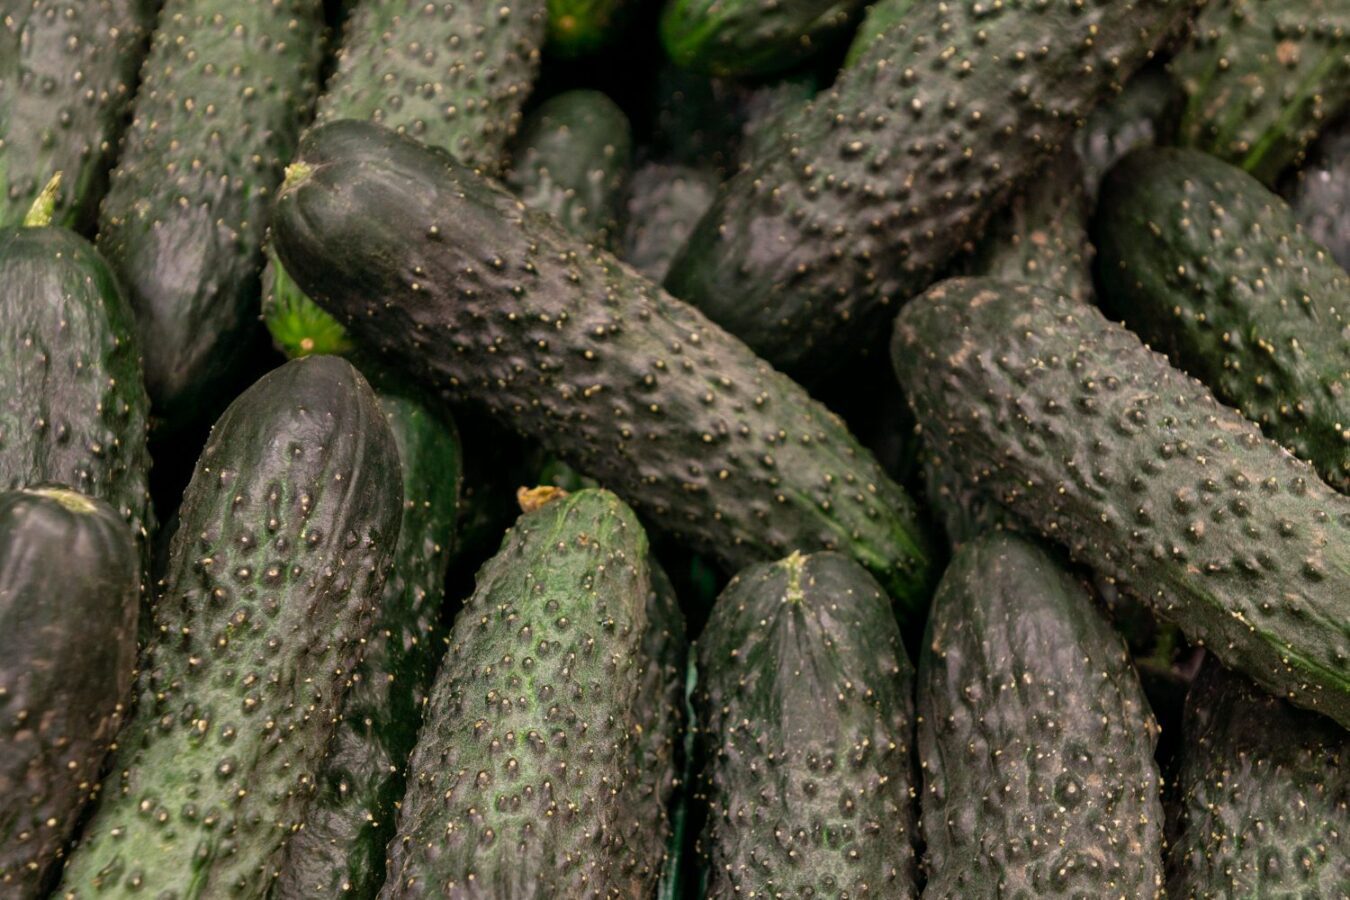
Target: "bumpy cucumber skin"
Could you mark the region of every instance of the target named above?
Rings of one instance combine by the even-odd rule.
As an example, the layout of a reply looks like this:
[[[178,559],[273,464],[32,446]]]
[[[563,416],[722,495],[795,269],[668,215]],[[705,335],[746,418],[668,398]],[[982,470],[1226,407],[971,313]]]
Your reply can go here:
[[[415,744],[429,687],[445,646],[441,618],[447,566],[453,550],[462,460],[458,433],[449,414],[411,394],[395,378],[376,376],[372,383],[398,449],[403,481],[403,508],[398,541],[364,654],[342,703],[342,720],[317,778],[318,792],[301,829],[289,842],[281,873],[270,900],[342,897],[357,900],[374,897],[385,879],[385,851],[396,825],[397,807],[406,787],[405,766]]]
[[[884,330],[886,318],[931,281],[1017,185],[1034,174],[1068,140],[1075,125],[1101,97],[1140,66],[1191,11],[1193,0],[1045,0],[1010,0],[1000,3],[917,3],[826,91],[783,124],[773,150],[751,161],[725,186],[670,268],[665,283],[670,292],[696,306],[775,366],[804,380],[822,377]]]
[[[18,227],[0,229],[0,406],[0,488],[12,489],[43,482],[59,483],[109,503],[128,524],[140,547],[147,547],[153,520],[148,484],[151,461],[147,449],[149,405],[141,373],[141,358],[132,312],[106,262],[88,242],[62,227]]]
[[[661,17],[660,30],[662,43],[669,57],[680,66],[713,75],[742,77],[773,74],[794,67],[844,36],[849,26],[854,23],[865,0],[781,0],[767,3],[760,0],[668,0]]]
[[[704,756],[709,819],[702,841],[710,853],[708,897],[777,896],[917,897],[914,845],[917,829],[914,811],[912,670],[887,600],[876,581],[855,562],[839,554],[819,553],[751,567],[732,580],[718,599],[698,645],[699,682],[695,701]]]
[[[1326,248],[1341,267],[1350,270],[1350,119],[1346,119],[1340,126],[1324,134],[1310,154],[1310,161],[1298,174],[1289,197],[1295,216],[1312,239]]]
[[[1295,5],[1276,0],[1211,0],[1198,15],[1190,44],[1178,52],[1168,67],[1186,97],[1179,130],[1181,142],[1236,164],[1271,186],[1287,167],[1297,164],[1324,124],[1350,108],[1350,2],[1346,0],[1306,0]]]
[[[172,432],[218,410],[220,393],[246,360],[256,325],[262,238],[269,203],[312,105],[322,48],[322,12],[320,0],[284,0],[280,2],[216,3],[205,0],[167,0],[145,64],[124,146],[100,211],[98,246],[120,278],[135,312],[145,359],[146,385],[166,432]]]
[[[1187,697],[1183,740],[1177,784],[1181,811],[1177,834],[1170,843],[1168,896],[1177,900],[1203,900],[1222,897],[1339,897],[1350,887],[1350,846],[1346,839],[1350,823],[1350,733],[1323,718],[1297,709],[1263,691],[1241,676],[1228,672],[1209,657]]]
[[[515,150],[515,160],[504,181],[528,207],[551,215],[576,235],[599,246],[611,249],[619,233],[619,217],[624,189],[632,164],[632,133],[626,114],[608,97],[599,91],[579,89],[556,95],[531,112],[525,123]]]
[[[620,32],[634,4],[631,0],[548,0],[547,9],[547,51],[551,56],[564,59],[573,59],[589,55],[610,44]]]
[[[345,24],[336,70],[317,103],[316,124],[352,118],[372,121],[453,153],[463,163],[497,177],[502,172],[507,146],[519,127],[522,108],[534,85],[547,18],[545,0],[518,0],[509,4],[440,0],[410,4],[400,0],[362,0]],[[347,354],[354,348],[343,327],[316,305],[288,278],[270,246],[263,281],[263,319],[277,347],[290,358],[316,353]]]
[[[1134,334],[1093,309],[1032,284],[954,278],[932,288],[899,315],[891,351],[898,378],[933,449],[959,461],[961,474],[1014,513],[1025,526],[1067,546],[1073,555],[1141,598],[1232,667],[1244,671],[1272,692],[1350,726],[1350,500],[1325,484],[1310,466],[1262,436],[1258,428],[1144,346]]]
[[[320,357],[290,362],[266,376],[236,399],[217,422],[185,495],[161,596],[155,608],[156,638],[143,653],[134,717],[123,731],[94,817],[65,869],[64,898],[115,895],[262,898],[270,891],[289,835],[300,825],[315,792],[315,777],[335,729],[341,697],[368,633],[398,534],[402,489],[397,449],[372,391],[351,365],[335,357]]]
[[[52,886],[48,883],[87,802],[96,794],[103,759],[126,711],[135,663],[140,583],[140,552],[120,516],[106,503],[65,489],[41,489],[0,493],[0,892],[14,900],[47,897]]]
[[[1249,175],[1199,151],[1172,148],[1140,151],[1125,158],[1106,178],[1094,224],[1103,305],[1179,366],[1208,385],[1218,397],[1261,425],[1266,434],[1312,464],[1333,487],[1350,493],[1350,278],[1325,250],[1300,232],[1288,206]]]
[[[607,254],[589,248],[547,217],[524,210],[518,200],[440,153],[364,123],[345,122],[313,130],[301,145],[307,174],[282,191],[272,220],[275,244],[290,274],[369,348],[413,379],[485,405],[493,415],[623,496],[653,521],[734,569],[803,548],[841,550],[859,559],[883,581],[905,614],[920,610],[928,597],[928,544],[913,503],[833,415],[735,339]]]
[[[397,836],[389,846],[389,874],[380,897],[568,897],[639,896],[643,882],[623,841],[624,816],[634,794],[634,701],[638,698],[650,579],[646,538],[633,512],[606,490],[588,490],[555,500],[517,520],[496,555],[479,572],[475,590],[458,616],[429,701],[423,731],[409,764],[409,787],[402,803]]]
[[[63,173],[52,223],[83,232],[92,227],[132,97],[154,17],[148,0],[13,0],[0,10],[0,225],[18,225],[47,181],[57,172]]]
[[[1124,644],[1095,607],[1090,593],[1041,548],[1021,537],[991,533],[964,546],[953,559],[938,589],[919,661],[917,704],[927,882],[925,898],[1070,897],[1161,897],[1163,888],[1161,779],[1153,754],[1159,732]]]
[[[620,257],[649,279],[660,282],[679,248],[712,202],[720,180],[714,170],[659,162],[640,166],[629,181],[624,235]]]

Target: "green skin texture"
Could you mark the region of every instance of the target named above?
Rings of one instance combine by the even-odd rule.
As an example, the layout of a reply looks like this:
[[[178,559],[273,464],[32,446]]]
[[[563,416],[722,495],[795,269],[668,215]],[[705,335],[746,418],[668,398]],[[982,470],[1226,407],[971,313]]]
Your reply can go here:
[[[529,208],[549,214],[583,240],[611,250],[618,236],[623,193],[632,164],[632,135],[628,119],[620,108],[604,94],[594,90],[573,90],[551,97],[526,117],[505,182]]]
[[[918,0],[878,0],[866,8],[865,14],[856,31],[845,57],[843,68],[851,68],[861,60],[873,42],[882,36],[891,27],[905,18]]]
[[[1193,7],[1191,0],[1009,0],[998,5],[964,0],[954,3],[916,3],[825,91],[782,125],[779,139],[729,181],[672,265],[664,283],[671,293],[695,305],[777,368],[812,381],[856,356],[900,305],[928,285],[1021,182],[1038,173],[1094,104],[1144,62]]]
[[[142,380],[140,352],[132,312],[106,262],[88,241],[61,227],[13,227],[0,229],[0,323],[0,490],[46,482],[60,483],[109,503],[129,525],[138,546],[146,549],[154,522],[147,482],[151,463],[147,448],[149,403]]]
[[[1092,234],[1100,252],[1098,261],[1103,305],[1156,349],[1167,353],[1174,363],[1207,384],[1219,398],[1261,425],[1266,434],[1309,462],[1336,489],[1350,493],[1350,278],[1325,250],[1302,233],[1285,203],[1244,172],[1197,150],[1163,149],[1135,152],[1120,163],[1105,180]]]
[[[342,720],[318,778],[318,794],[301,830],[289,842],[280,878],[270,896],[275,900],[321,897],[374,898],[385,878],[385,848],[394,834],[398,806],[406,787],[405,766],[415,744],[429,687],[444,648],[444,628],[440,625],[447,567],[453,548],[462,462],[459,438],[453,420],[400,387],[394,378],[373,383],[398,450],[403,478],[403,511],[393,565],[385,582],[374,626],[343,702]]]
[[[262,240],[268,206],[311,108],[322,51],[322,13],[320,0],[244,3],[167,0],[145,64],[124,146],[100,211],[98,246],[118,276],[135,311],[145,359],[146,384],[161,426],[169,434],[219,410],[221,392],[246,362],[256,324]]]
[[[520,0],[511,4],[438,0],[414,4],[398,0],[362,0],[346,22],[336,70],[317,103],[316,124],[352,118],[372,121],[453,153],[462,162],[495,177],[501,173],[509,143],[521,123],[521,110],[533,87],[547,20],[545,0]],[[342,326],[307,297],[286,273],[270,246],[263,281],[263,319],[277,347],[290,358],[316,353],[347,354],[354,346]]]
[[[373,392],[351,365],[334,357],[289,362],[267,375],[236,399],[217,422],[185,494],[155,617],[157,637],[143,652],[134,717],[122,731],[97,811],[66,866],[62,897],[264,898],[272,885],[289,836],[299,827],[316,792],[315,780],[338,721],[340,702],[371,626],[398,533],[402,494],[398,452]]]
[[[646,537],[633,512],[608,491],[589,490],[563,497],[521,517],[506,536],[498,553],[479,571],[475,590],[458,616],[430,698],[422,734],[409,764],[409,787],[401,808],[398,835],[389,848],[389,875],[380,898],[567,897],[635,896],[655,889],[651,865],[640,871],[623,840],[625,811],[635,794],[635,715],[651,585]]]
[[[1154,145],[1166,139],[1174,126],[1171,120],[1179,103],[1180,92],[1161,65],[1152,65],[1141,70],[1127,83],[1119,94],[1101,103],[1088,115],[1085,125],[1075,134],[1074,146],[1080,161],[1086,190],[1092,204],[1096,203],[1099,186],[1107,171],[1134,148]]]
[[[712,202],[720,180],[714,170],[670,163],[652,162],[639,167],[629,179],[625,231],[619,256],[648,279],[660,282],[682,244]]]
[[[938,589],[919,661],[917,684],[918,745],[923,784],[921,799],[928,879],[924,898],[1083,897],[1128,899],[1163,896],[1161,777],[1153,756],[1158,730],[1123,642],[1095,607],[1091,593],[1035,543],[1011,535],[991,533],[965,545],[953,559]]]
[[[917,897],[914,843],[917,833],[914,804],[912,670],[886,597],[874,579],[852,560],[835,553],[818,553],[750,567],[731,581],[718,599],[698,647],[699,680],[696,703],[704,747],[709,819],[702,841],[710,853],[708,897]]]
[[[64,174],[53,223],[84,232],[92,227],[132,97],[153,21],[153,12],[145,0],[8,0],[0,10],[0,225],[17,225],[49,178],[57,172]]]
[[[1211,898],[1329,898],[1342,896],[1350,882],[1350,845],[1345,841],[1350,822],[1350,734],[1323,718],[1301,711],[1260,690],[1246,679],[1225,670],[1210,657],[1187,697],[1183,747],[1177,780],[1180,808],[1179,834],[1170,841],[1168,896],[1177,900],[1207,900]]]
[[[519,201],[441,153],[364,123],[347,122],[312,130],[301,146],[305,167],[280,195],[273,219],[274,243],[289,272],[368,348],[425,386],[480,403],[498,419],[621,495],[655,523],[734,570],[753,562],[780,558],[795,549],[841,549],[876,573],[906,614],[920,610],[928,597],[928,548],[912,502],[830,412],[726,333],[607,254],[590,248],[548,217],[523,209]]]
[[[102,762],[124,715],[135,664],[141,557],[122,520],[108,504],[67,490],[41,489],[0,493],[0,709],[0,892],[12,900],[35,900],[51,893],[50,877],[76,827],[81,810],[96,793]]]
[[[855,21],[863,0],[678,0],[667,0],[660,22],[661,41],[668,55],[678,66],[713,75],[741,77],[771,75],[793,67],[836,42]]]
[[[1310,153],[1310,161],[1299,173],[1290,196],[1290,203],[1296,218],[1313,240],[1329,250],[1333,258],[1345,269],[1350,270],[1350,117],[1339,126],[1325,133]]]
[[[547,51],[551,56],[563,59],[574,59],[592,54],[610,44],[616,39],[635,4],[633,0],[547,0]]]
[[[1271,692],[1350,725],[1350,499],[1329,488],[1309,466],[1261,435],[1257,426],[1215,400],[1205,388],[1147,349],[1134,334],[1091,308],[1037,286],[983,279],[955,279],[934,286],[897,318],[891,351],[898,378],[934,451],[960,461],[960,473],[1007,508],[1029,529],[1067,546],[1074,557],[1131,592],[1229,665],[1250,675]]]
[[[1219,157],[1244,169],[1271,186],[1287,167],[1297,164],[1324,124],[1350,108],[1350,0],[1308,0],[1293,5],[1278,0],[1210,0],[1196,19],[1190,44],[1177,53],[1168,68],[1186,97],[1179,130],[1179,142]]]

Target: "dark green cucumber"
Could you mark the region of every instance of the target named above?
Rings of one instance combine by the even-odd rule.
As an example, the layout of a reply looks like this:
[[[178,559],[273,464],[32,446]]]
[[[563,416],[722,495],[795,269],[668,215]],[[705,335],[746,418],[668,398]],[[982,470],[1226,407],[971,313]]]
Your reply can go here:
[[[91,229],[121,134],[154,17],[151,0],[13,0],[0,9],[0,226],[18,224],[48,180],[59,171],[64,176],[56,200],[54,223],[80,231]]]
[[[736,154],[739,160],[751,160],[771,149],[774,142],[780,139],[783,123],[799,112],[818,92],[818,82],[809,74],[780,79],[745,92],[736,116],[741,122],[739,139],[736,144]]]
[[[1226,671],[1210,656],[1186,699],[1185,733],[1177,780],[1180,810],[1179,833],[1170,844],[1168,896],[1179,900],[1226,897],[1330,898],[1346,896],[1350,883],[1350,733],[1323,718],[1300,710],[1266,693],[1241,676]]]
[[[346,23],[336,70],[317,103],[316,123],[362,118],[408,134],[426,144],[445,148],[466,164],[494,176],[500,174],[509,142],[515,134],[537,72],[546,19],[545,0],[522,0],[511,5],[444,0],[409,4],[403,0],[361,0]],[[263,282],[263,319],[276,344],[289,358],[317,353],[345,354],[354,349],[344,329],[305,295],[286,274],[270,247]]]
[[[1025,526],[1067,546],[1074,556],[1146,601],[1196,642],[1282,697],[1350,724],[1350,500],[1324,484],[1311,467],[1261,435],[1259,428],[1145,347],[1134,334],[1085,305],[1031,284],[956,278],[933,287],[898,316],[892,347],[895,369],[932,449],[959,461],[960,473],[1014,513]]]
[[[1310,154],[1310,161],[1298,174],[1289,198],[1295,216],[1312,239],[1330,251],[1333,258],[1344,268],[1350,271],[1350,119],[1346,119],[1340,126],[1325,133]]]
[[[842,67],[849,68],[858,63],[874,41],[882,37],[889,28],[905,19],[917,0],[878,0],[867,8],[850,44]]]
[[[772,74],[789,69],[846,36],[865,0],[784,0],[767,4],[748,0],[667,0],[661,19],[660,30],[663,45],[670,58],[680,66],[713,75],[741,77]]]
[[[654,162],[639,167],[629,180],[621,258],[649,279],[656,281],[662,279],[679,248],[712,202],[720,180],[715,170],[691,166]]]
[[[889,0],[913,5],[824,93],[782,124],[779,138],[727,183],[672,265],[665,282],[671,293],[693,304],[777,367],[803,378],[817,379],[851,358],[883,329],[894,309],[929,284],[1019,184],[1035,174],[1070,137],[1075,124],[1098,100],[1149,58],[1155,48],[1190,12],[1193,0],[1092,0],[1010,0],[1000,3],[917,3]]]
[[[142,377],[140,352],[132,312],[107,264],[90,243],[65,228],[40,226],[46,212],[39,214],[32,226],[0,228],[0,488],[11,489],[44,482],[60,483],[109,503],[128,524],[137,543],[145,548],[154,522],[147,482],[151,463],[147,450],[148,401]]]
[[[1324,123],[1350,108],[1350,0],[1308,0],[1293,5],[1278,0],[1211,0],[1197,17],[1191,42],[1174,56],[1169,69],[1186,96],[1178,134],[1181,142],[1229,161],[1271,186],[1287,167],[1298,163]]]
[[[566,59],[572,59],[589,55],[613,43],[626,23],[635,3],[631,0],[547,0],[547,50],[551,56]]]
[[[1075,134],[1074,145],[1081,162],[1086,192],[1091,203],[1095,204],[1101,180],[1109,169],[1132,150],[1165,142],[1175,130],[1173,121],[1180,103],[1180,93],[1162,65],[1147,65],[1128,81],[1120,93],[1098,105],[1088,116],[1085,125]]]
[[[632,164],[632,139],[630,123],[621,109],[607,95],[595,90],[573,90],[552,97],[528,115],[515,150],[514,162],[504,181],[531,209],[550,214],[575,234],[602,247],[612,247],[619,234],[619,217],[624,189]]]
[[[372,390],[349,364],[335,357],[291,361],[268,374],[233,402],[215,426],[185,495],[155,618],[157,636],[143,656],[134,717],[122,731],[94,818],[66,866],[63,888],[65,898],[138,895],[159,898],[266,897],[289,838],[299,826],[316,790],[315,778],[338,720],[339,704],[367,636],[398,534],[402,491],[397,449]]]
[[[708,897],[916,897],[914,780],[912,770],[913,674],[888,602],[875,580],[851,559],[834,553],[794,554],[781,562],[753,566],[733,579],[718,599],[698,647],[699,680],[696,704],[707,763],[708,824],[702,840],[710,856]]]
[[[1102,304],[1180,367],[1207,384],[1216,396],[1261,425],[1266,434],[1312,464],[1332,486],[1350,493],[1350,278],[1325,250],[1300,232],[1289,208],[1251,176],[1205,153],[1181,149],[1155,149],[1132,153],[1106,177],[1092,231],[1099,251]]]
[[[1161,779],[1153,754],[1159,732],[1124,644],[1095,607],[1090,592],[1039,546],[1012,535],[987,535],[965,545],[953,559],[938,589],[919,661],[917,684],[918,732],[927,881],[924,898],[1079,897],[1158,898],[1163,889]]]
[[[626,815],[634,812],[636,719],[651,585],[646,538],[634,514],[610,492],[589,489],[557,499],[518,519],[495,557],[480,570],[475,590],[458,617],[427,708],[425,726],[409,764],[409,787],[401,807],[397,837],[389,846],[389,875],[380,897],[553,897],[640,896],[656,886],[624,841]]]
[[[412,378],[486,406],[493,415],[623,496],[654,522],[733,568],[798,549],[839,549],[859,559],[883,581],[906,614],[916,612],[927,600],[928,556],[913,503],[830,413],[729,335],[610,256],[593,249],[446,155],[366,123],[346,122],[311,130],[273,216],[273,241],[289,273],[361,341]]]
[[[262,239],[268,205],[312,103],[321,54],[322,9],[319,0],[231,3],[214,0],[167,0],[145,64],[124,146],[100,212],[98,246],[122,282],[135,312],[145,358],[146,385],[163,427],[170,433],[217,412],[223,391],[241,370],[255,335]]]
[[[63,488],[46,487],[0,493],[0,893],[12,900],[47,897],[51,890],[50,880],[86,804],[95,795],[104,757],[126,711],[135,663],[141,570],[139,550],[120,516],[106,503]]]
[[[290,841],[272,899],[326,897],[373,898],[385,879],[385,849],[394,832],[398,804],[405,790],[405,766],[415,744],[430,683],[445,646],[441,620],[447,564],[452,554],[462,463],[458,433],[448,413],[431,406],[392,378],[378,378],[372,383],[398,449],[403,481],[403,509],[398,541],[364,654],[342,703],[342,720],[318,776],[318,793],[301,829]]]

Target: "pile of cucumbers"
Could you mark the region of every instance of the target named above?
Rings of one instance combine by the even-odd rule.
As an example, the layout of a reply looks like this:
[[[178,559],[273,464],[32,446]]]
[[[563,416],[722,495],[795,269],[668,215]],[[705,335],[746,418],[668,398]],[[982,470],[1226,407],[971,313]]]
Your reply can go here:
[[[1350,0],[661,0],[0,0],[0,898],[82,900],[889,898],[1350,898],[1350,51]]]

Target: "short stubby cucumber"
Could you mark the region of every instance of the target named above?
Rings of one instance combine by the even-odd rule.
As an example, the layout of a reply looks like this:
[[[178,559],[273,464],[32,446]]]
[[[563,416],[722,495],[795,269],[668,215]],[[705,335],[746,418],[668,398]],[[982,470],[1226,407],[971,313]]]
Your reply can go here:
[[[1193,0],[1007,0],[1003,2],[883,0],[910,6],[823,94],[781,124],[779,140],[762,142],[764,153],[743,163],[688,240],[666,275],[666,287],[747,343],[768,362],[803,380],[815,380],[838,368],[885,328],[886,318],[932,281],[1018,185],[1034,175],[1070,137],[1075,125],[1101,98],[1145,62],[1194,7]]]
[[[1179,815],[1178,834],[1170,841],[1168,895],[1175,900],[1204,900],[1216,897],[1269,897],[1328,898],[1344,896],[1350,881],[1350,733],[1330,721],[1293,707],[1225,669],[1209,657],[1187,696],[1177,783]]]
[[[57,486],[0,493],[0,893],[13,900],[33,900],[50,895],[52,877],[88,801],[96,794],[104,758],[126,712],[135,664],[141,571],[139,550],[120,516],[104,502]]]
[[[294,361],[271,372],[235,400],[216,424],[187,489],[155,613],[155,633],[141,660],[134,717],[121,732],[96,813],[66,867],[61,895],[68,899],[112,896],[266,898],[273,883],[287,840],[300,825],[316,790],[315,777],[338,721],[340,701],[367,636],[398,534],[402,490],[398,452],[373,391],[349,363],[331,356]]]
[[[389,364],[432,388],[477,401],[502,421],[620,494],[653,522],[734,569],[801,549],[837,549],[862,561],[892,593],[903,613],[914,613],[927,602],[928,546],[912,501],[831,413],[738,341],[610,256],[591,247],[444,154],[366,123],[345,122],[314,129],[303,140],[300,162],[278,200],[273,219],[274,243],[288,271],[305,290]]]
[[[1095,606],[1091,592],[1043,549],[1022,537],[995,533],[975,539],[956,553],[936,593],[919,662],[917,682],[918,748],[924,787],[920,799],[928,878],[924,898],[963,900],[1010,897],[1161,898],[1163,886],[1161,777],[1153,755],[1159,732],[1124,643]]]
[[[272,0],[239,4],[217,0],[167,0],[147,57],[124,145],[99,214],[98,246],[118,276],[135,311],[145,359],[146,384],[161,428],[172,434],[220,411],[224,392],[246,365],[256,332],[263,236],[269,203],[312,105],[322,53],[322,4],[317,0]]]
[[[1350,493],[1350,276],[1318,245],[1300,231],[1289,208],[1251,176],[1205,153],[1182,149],[1150,149],[1130,154],[1105,178],[1094,224],[1103,305],[1156,349],[1167,353],[1178,366],[1206,383],[1218,397],[1261,425],[1265,433],[1313,465],[1332,486]]]
[[[742,77],[773,74],[789,69],[825,49],[847,35],[848,27],[855,23],[865,0],[777,0],[767,3],[756,0],[667,0],[660,22],[661,41],[669,57],[681,66],[714,75]]]
[[[556,499],[518,519],[497,553],[479,572],[475,589],[457,619],[429,700],[423,731],[409,764],[409,787],[401,805],[397,835],[389,847],[389,873],[381,898],[560,897],[643,896],[655,887],[655,877],[636,878],[622,826],[635,794],[636,712],[651,583],[646,536],[632,511],[608,491],[592,489]]]
[[[1299,171],[1288,196],[1295,216],[1312,239],[1329,250],[1334,258],[1343,268],[1350,270],[1350,117],[1324,134],[1309,155],[1309,162]]]
[[[573,233],[602,247],[611,248],[619,236],[619,216],[624,189],[632,164],[632,133],[628,119],[614,101],[599,91],[578,89],[553,96],[527,115],[505,183],[531,208],[552,215]]]
[[[153,22],[152,0],[14,0],[0,7],[0,226],[18,224],[49,179],[59,171],[63,177],[56,199],[54,223],[85,233],[92,227],[120,139]]]
[[[1257,426],[1217,401],[1207,389],[1146,348],[1134,334],[1090,307],[1035,285],[978,279],[953,279],[934,286],[899,315],[891,349],[896,372],[932,449],[958,462],[961,474],[1014,513],[1025,526],[1067,546],[1074,556],[1139,597],[1230,666],[1249,675],[1272,692],[1350,726],[1350,499],[1327,486],[1311,467],[1262,435]]]
[[[1286,168],[1297,163],[1322,126],[1350,107],[1350,0],[1303,0],[1295,5],[1278,0],[1209,0],[1197,17],[1190,43],[1173,57],[1168,68],[1185,96],[1178,137],[1181,142],[1236,164],[1271,186]]]
[[[352,683],[342,702],[342,720],[318,776],[317,795],[299,832],[289,841],[281,874],[269,900],[303,899],[324,896],[368,900],[376,895],[385,877],[385,849],[394,832],[398,804],[406,787],[405,766],[415,744],[430,683],[444,649],[443,606],[447,565],[453,552],[462,462],[459,436],[449,412],[393,377],[378,373],[371,381],[397,446],[402,472],[404,501],[398,541],[362,660],[353,671]]]
[[[515,134],[536,76],[547,16],[545,0],[517,0],[507,3],[437,0],[409,4],[403,0],[361,0],[346,21],[334,73],[317,103],[316,123],[348,119],[367,119],[453,153],[462,162],[496,177],[502,171],[509,141]],[[311,301],[286,274],[270,247],[263,279],[263,319],[277,347],[290,358],[315,353],[346,354],[353,346],[341,325]]]
[[[914,803],[912,669],[889,605],[877,582],[857,563],[837,553],[817,553],[754,566],[736,576],[719,597],[698,645],[699,682],[695,701],[704,756],[708,822],[702,840],[709,856],[709,897],[917,897],[914,845],[917,834]]]

